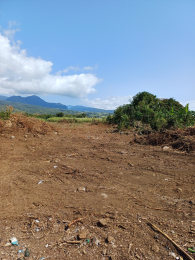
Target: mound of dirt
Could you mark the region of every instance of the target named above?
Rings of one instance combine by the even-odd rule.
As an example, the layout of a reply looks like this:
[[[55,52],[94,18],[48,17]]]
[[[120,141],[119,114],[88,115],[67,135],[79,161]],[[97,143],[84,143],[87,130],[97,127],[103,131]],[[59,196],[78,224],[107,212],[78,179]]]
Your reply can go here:
[[[21,114],[12,114],[8,120],[0,120],[0,133],[11,133],[20,132],[36,134],[41,134],[43,135],[48,133],[54,130],[52,126],[49,124],[45,122],[35,118],[27,117]]]
[[[151,145],[155,146],[166,145],[172,146],[173,149],[176,149],[189,152],[195,150],[195,127],[189,127],[191,128],[183,129],[179,129],[175,131],[168,131],[153,133],[143,136],[135,137],[134,142],[137,143],[145,145]]]

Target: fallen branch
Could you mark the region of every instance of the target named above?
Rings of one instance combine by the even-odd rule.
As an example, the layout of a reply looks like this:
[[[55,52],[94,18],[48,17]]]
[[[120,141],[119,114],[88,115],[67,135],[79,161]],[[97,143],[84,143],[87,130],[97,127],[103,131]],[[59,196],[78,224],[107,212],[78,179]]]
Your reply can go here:
[[[86,217],[80,218],[77,219],[70,223],[69,223],[67,228],[69,228],[74,224],[78,222],[80,222],[88,217],[87,215]]]
[[[167,235],[157,227],[146,219],[145,219],[152,228],[156,230],[164,236],[170,241],[174,244],[175,247],[181,251],[184,255],[188,257],[188,259],[193,260],[195,259],[193,258],[186,252],[175,242]]]
[[[66,243],[73,244],[79,244],[83,242],[81,241],[66,241],[63,243],[62,244]]]

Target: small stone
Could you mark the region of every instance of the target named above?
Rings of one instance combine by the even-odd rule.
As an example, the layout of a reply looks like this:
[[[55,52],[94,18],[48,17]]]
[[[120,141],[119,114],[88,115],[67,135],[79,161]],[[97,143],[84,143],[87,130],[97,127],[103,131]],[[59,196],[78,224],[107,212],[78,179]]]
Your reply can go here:
[[[103,249],[101,253],[103,254],[101,255],[106,255],[107,254],[107,250],[105,249]]]
[[[113,237],[109,235],[106,240],[107,243],[111,243],[114,239]]]
[[[83,254],[86,254],[85,248],[83,251]]]
[[[171,231],[172,234],[176,233],[174,232],[176,231]]]
[[[85,187],[81,187],[77,188],[77,191],[80,192],[86,191]]]
[[[178,192],[182,192],[182,189],[181,188],[177,188],[176,191]]]
[[[25,138],[29,137],[27,136],[29,135],[24,135]]]
[[[153,245],[151,248],[152,251],[156,253],[160,252],[159,251],[159,247],[157,245]]]
[[[104,193],[100,194],[105,198],[109,197],[108,196],[108,195]]]
[[[127,154],[127,152],[125,151],[121,151],[120,154]]]
[[[176,258],[176,254],[173,252],[169,252],[169,256],[174,256],[172,257]]]
[[[11,136],[10,139],[15,139],[15,136]]]
[[[78,236],[79,239],[82,240],[80,239],[85,239],[87,235],[85,230],[81,230],[81,231]]]
[[[101,227],[107,226],[107,222],[106,219],[101,219],[98,221],[98,225],[103,226]]]
[[[5,247],[13,245],[9,242],[5,244]]]
[[[92,242],[94,244],[98,246],[98,245],[100,242],[97,237],[93,237]]]
[[[171,149],[169,148],[171,147],[165,146],[163,147],[163,151],[167,151]]]

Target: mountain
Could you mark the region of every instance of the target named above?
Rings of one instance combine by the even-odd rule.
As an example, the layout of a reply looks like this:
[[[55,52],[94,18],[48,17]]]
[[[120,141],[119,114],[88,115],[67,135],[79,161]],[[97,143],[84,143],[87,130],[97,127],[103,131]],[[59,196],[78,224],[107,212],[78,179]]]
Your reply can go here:
[[[8,97],[0,95],[0,100],[6,100]]]
[[[93,112],[108,113],[112,113],[110,114],[114,113],[114,110],[107,110],[95,108],[82,106],[77,105],[75,106],[68,105],[68,109],[75,110],[73,111],[88,112]]]
[[[107,110],[90,107],[80,106],[81,105],[71,106],[67,106],[60,103],[50,103],[45,101],[39,97],[35,95],[31,95],[33,96],[24,97],[18,96],[12,96],[8,98],[3,96],[0,96],[0,100],[2,100],[12,102],[16,102],[21,104],[25,104],[43,107],[52,108],[56,108],[62,110],[69,110],[83,112],[100,113],[104,113],[108,114],[111,113],[111,114],[115,111],[113,110]],[[6,99],[1,99],[1,97],[5,98]]]
[[[39,106],[53,108],[64,109],[68,109],[68,107],[67,106],[60,103],[49,103],[45,101],[39,97],[35,95],[31,95],[33,96],[24,97],[18,96],[12,96],[6,99],[6,101],[15,102],[26,104]]]
[[[12,106],[14,109],[14,113],[20,112],[24,112],[32,114],[51,114],[55,116],[56,114],[57,113],[62,112],[66,115],[76,115],[81,113],[80,111],[76,111],[64,109],[52,108],[39,106],[21,103],[16,102],[4,101],[0,100],[0,112],[6,110],[6,105],[8,106]],[[88,118],[89,117],[105,117],[109,115],[109,113],[104,113],[96,112],[98,113],[92,112],[85,112]]]

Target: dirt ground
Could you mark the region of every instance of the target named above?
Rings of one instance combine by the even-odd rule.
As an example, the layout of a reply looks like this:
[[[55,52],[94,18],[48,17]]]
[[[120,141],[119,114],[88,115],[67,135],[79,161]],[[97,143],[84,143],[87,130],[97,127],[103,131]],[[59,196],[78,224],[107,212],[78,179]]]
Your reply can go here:
[[[24,250],[29,249],[30,255],[24,259],[109,259],[115,260],[136,259],[191,259],[176,248],[171,241],[152,227],[151,223],[157,227],[175,242],[194,259],[194,255],[188,251],[188,247],[195,247],[195,197],[195,153],[171,149],[164,151],[163,146],[141,145],[134,142],[135,137],[133,132],[121,133],[115,132],[113,127],[101,124],[93,125],[88,123],[80,124],[69,124],[65,123],[55,124],[49,123],[50,131],[33,131],[26,128],[20,122],[20,129],[11,127],[12,123],[7,122],[7,128],[2,128],[0,136],[0,259],[8,260],[23,259],[24,255]],[[9,241],[11,237],[17,237],[19,246],[10,245]]]

